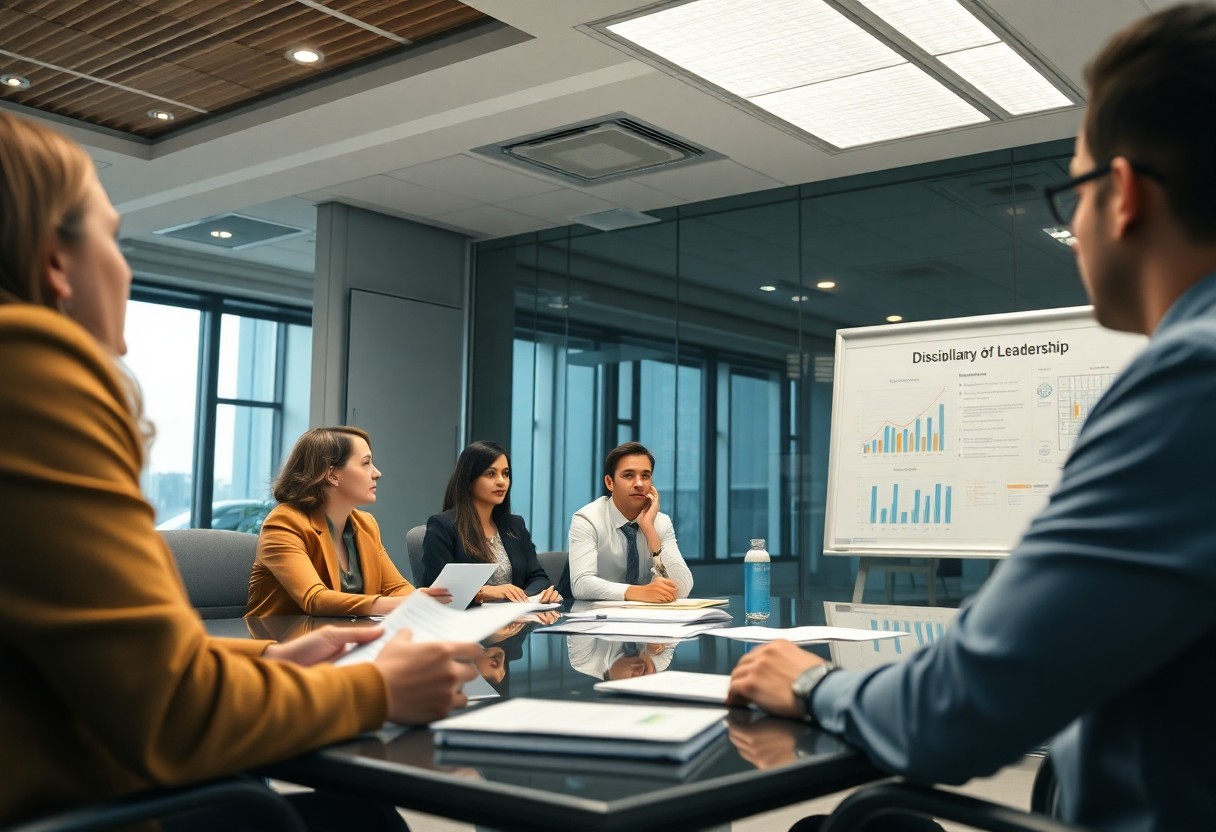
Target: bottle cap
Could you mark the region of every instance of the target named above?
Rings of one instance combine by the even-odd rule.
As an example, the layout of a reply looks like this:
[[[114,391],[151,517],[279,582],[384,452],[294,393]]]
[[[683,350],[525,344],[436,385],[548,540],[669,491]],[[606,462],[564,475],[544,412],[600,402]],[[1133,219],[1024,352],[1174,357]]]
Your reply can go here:
[[[751,549],[764,549],[765,540],[763,539],[750,539]]]

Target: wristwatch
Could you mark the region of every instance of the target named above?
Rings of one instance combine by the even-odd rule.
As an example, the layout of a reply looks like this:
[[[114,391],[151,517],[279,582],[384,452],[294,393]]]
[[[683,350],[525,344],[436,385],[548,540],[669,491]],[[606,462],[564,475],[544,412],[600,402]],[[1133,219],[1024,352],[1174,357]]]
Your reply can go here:
[[[804,670],[794,681],[791,687],[796,701],[800,703],[803,710],[802,718],[810,722],[814,722],[811,710],[811,696],[814,690],[828,674],[840,669],[831,662],[824,662]]]

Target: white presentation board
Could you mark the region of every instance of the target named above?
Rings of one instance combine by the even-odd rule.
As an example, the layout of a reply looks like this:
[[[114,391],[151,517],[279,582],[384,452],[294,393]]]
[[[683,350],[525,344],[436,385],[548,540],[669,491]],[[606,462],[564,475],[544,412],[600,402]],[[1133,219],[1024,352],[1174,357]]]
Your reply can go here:
[[[998,557],[1007,554],[1045,503],[1086,415],[1116,376],[1147,343],[1144,337],[1111,332],[1098,326],[1089,307],[1073,308],[839,330],[836,344],[825,540],[825,554],[875,556]]]

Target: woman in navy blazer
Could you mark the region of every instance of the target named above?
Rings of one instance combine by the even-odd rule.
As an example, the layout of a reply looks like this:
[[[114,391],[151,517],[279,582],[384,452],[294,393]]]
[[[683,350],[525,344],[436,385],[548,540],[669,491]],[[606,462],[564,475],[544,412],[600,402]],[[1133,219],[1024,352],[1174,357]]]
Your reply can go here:
[[[462,451],[446,489],[442,513],[429,517],[423,544],[423,573],[421,585],[430,587],[447,563],[498,563],[498,568],[474,599],[475,604],[490,601],[526,601],[529,596],[539,594],[542,602],[562,601],[538,560],[535,547],[522,517],[510,514],[510,465],[506,450],[493,442],[475,441]]]

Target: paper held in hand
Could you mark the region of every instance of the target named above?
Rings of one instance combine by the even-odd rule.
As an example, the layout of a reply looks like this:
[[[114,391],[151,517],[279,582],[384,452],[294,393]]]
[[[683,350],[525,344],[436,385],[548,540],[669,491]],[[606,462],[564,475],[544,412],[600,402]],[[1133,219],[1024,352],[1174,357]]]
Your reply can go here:
[[[796,643],[808,643],[838,640],[843,641],[867,641],[904,636],[909,634],[896,631],[879,631],[851,628],[827,626],[807,626],[787,628],[773,628],[762,626],[744,626],[723,628],[707,631],[708,635],[736,640],[754,642],[765,642],[777,640],[786,640]]]
[[[497,568],[497,563],[447,563],[430,586],[446,589],[451,593],[452,599],[450,606],[457,610],[464,610],[469,606],[476,594],[490,578]]]
[[[380,638],[355,648],[333,663],[340,666],[372,661],[389,641],[402,630],[409,629],[415,642],[445,641],[458,642],[478,642],[518,619],[538,609],[543,605],[528,603],[495,603],[464,611],[454,609],[431,598],[424,593],[415,591],[380,623],[386,631]]]
[[[688,760],[725,730],[726,710],[715,708],[633,705],[518,698],[478,708],[434,723],[435,741],[438,746],[494,748],[541,752],[634,757],[655,759]]]

